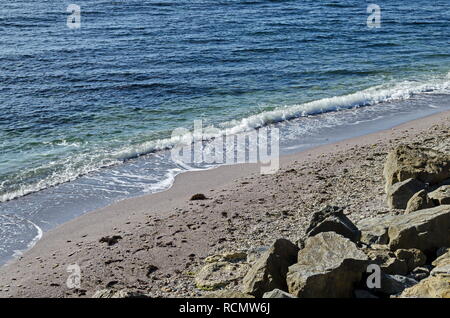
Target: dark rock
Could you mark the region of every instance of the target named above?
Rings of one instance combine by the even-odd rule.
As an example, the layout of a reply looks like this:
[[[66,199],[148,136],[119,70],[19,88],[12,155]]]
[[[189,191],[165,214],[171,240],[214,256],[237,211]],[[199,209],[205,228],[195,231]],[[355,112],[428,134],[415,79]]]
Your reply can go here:
[[[357,242],[360,238],[361,233],[355,225],[345,216],[343,212],[343,208],[331,206],[328,206],[323,209],[313,214],[312,219],[309,226],[306,231],[306,236],[311,237],[323,232],[334,232],[343,236],[349,239],[354,242]]]
[[[108,246],[114,245],[114,244],[118,243],[118,241],[122,239],[122,237],[118,235],[113,235],[115,236],[109,237],[110,236],[103,237],[98,241],[102,243],[107,243]]]
[[[207,199],[205,195],[200,193],[196,194],[194,194],[190,199],[191,201],[200,200],[205,200]]]

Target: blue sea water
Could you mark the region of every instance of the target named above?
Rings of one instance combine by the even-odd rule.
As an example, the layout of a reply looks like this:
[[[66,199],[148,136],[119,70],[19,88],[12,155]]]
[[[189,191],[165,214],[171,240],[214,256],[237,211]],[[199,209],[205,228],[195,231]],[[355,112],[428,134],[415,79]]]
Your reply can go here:
[[[370,29],[367,25],[367,6],[370,2],[351,0],[318,1],[306,0],[204,0],[118,1],[54,0],[42,1],[16,0],[2,3],[0,14],[0,262],[4,262],[16,252],[30,246],[44,231],[83,213],[123,198],[162,190],[170,186],[174,175],[187,169],[173,162],[164,150],[172,146],[171,131],[182,126],[191,130],[194,120],[202,119],[205,124],[238,132],[267,125],[281,127],[283,153],[385,128],[401,122],[450,108],[450,13],[448,0],[378,1],[382,16],[380,28]],[[67,28],[67,6],[72,3],[81,6],[81,29]]]

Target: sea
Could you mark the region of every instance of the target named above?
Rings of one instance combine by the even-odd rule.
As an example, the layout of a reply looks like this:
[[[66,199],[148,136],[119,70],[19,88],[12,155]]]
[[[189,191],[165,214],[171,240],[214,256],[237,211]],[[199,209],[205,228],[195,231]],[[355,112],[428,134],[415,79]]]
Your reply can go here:
[[[46,231],[83,214],[120,200],[165,190],[171,186],[176,175],[194,169],[211,169],[219,164],[184,165],[172,159],[170,150],[175,146],[174,131],[180,128],[193,131],[195,121],[201,120],[204,126],[235,133],[270,127],[280,129],[280,154],[288,154],[317,146],[390,128],[401,123],[450,109],[450,13],[448,0],[373,0],[369,1],[353,0],[135,0],[98,1],[76,0],[9,0],[0,5],[0,264],[4,264],[34,245]]]

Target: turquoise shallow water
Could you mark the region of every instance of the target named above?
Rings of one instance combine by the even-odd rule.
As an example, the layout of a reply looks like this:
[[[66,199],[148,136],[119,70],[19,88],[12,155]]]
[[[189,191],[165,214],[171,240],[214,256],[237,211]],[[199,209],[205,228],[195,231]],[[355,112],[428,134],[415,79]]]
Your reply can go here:
[[[366,24],[366,3],[354,0],[332,1],[250,1],[238,0],[216,1],[150,1],[132,0],[120,2],[103,1],[23,1],[7,1],[0,9],[0,224],[0,259],[28,245],[39,233],[84,212],[122,198],[161,190],[169,186],[175,174],[186,169],[170,161],[166,153],[155,151],[172,146],[171,133],[177,127],[192,129],[193,120],[203,119],[206,124],[238,132],[270,124],[284,125],[282,130],[284,152],[383,128],[406,119],[416,118],[448,107],[450,59],[448,0],[381,1],[382,23],[380,29],[369,29]],[[73,31],[66,26],[66,6],[73,2],[81,5],[81,28]]]

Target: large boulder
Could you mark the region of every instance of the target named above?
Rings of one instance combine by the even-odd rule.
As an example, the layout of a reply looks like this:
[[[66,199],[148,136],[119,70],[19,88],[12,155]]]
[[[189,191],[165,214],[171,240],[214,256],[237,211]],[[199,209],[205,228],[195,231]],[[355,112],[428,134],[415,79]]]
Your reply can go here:
[[[400,297],[405,298],[450,298],[450,278],[443,275],[436,276],[430,276],[422,280],[417,284],[411,287],[404,290],[400,296]]]
[[[449,205],[450,203],[450,185],[443,185],[436,190],[430,193],[429,194],[429,198],[432,200],[437,204],[444,205],[444,204]]]
[[[370,244],[378,243],[379,244],[388,244],[391,250],[416,248],[425,253],[432,253],[439,248],[443,246],[450,246],[450,205],[443,205],[433,208],[416,211],[413,213],[401,215],[380,217],[368,219],[358,223],[358,227],[361,229],[362,233],[361,241]]]
[[[415,179],[410,178],[404,181],[396,183],[389,187],[387,194],[387,202],[389,207],[393,209],[406,209],[409,201],[416,193],[424,189],[426,186],[425,184]]]
[[[313,214],[310,224],[306,231],[306,236],[309,237],[314,236],[322,232],[334,232],[343,236],[355,242],[359,240],[360,236],[360,232],[356,226],[345,216],[343,208],[330,206],[328,206],[323,209]]]
[[[400,145],[388,154],[384,169],[384,175],[386,182],[386,192],[394,184],[412,178],[416,179],[424,183],[434,184],[438,184],[446,179],[450,178],[450,155],[432,149],[405,145]]]
[[[242,292],[253,295],[257,297],[262,297],[265,292],[271,291],[274,289],[287,290],[286,275],[289,267],[296,262],[299,249],[295,244],[285,239],[278,239],[271,247],[271,248],[262,255],[250,269],[245,276],[243,280]]]
[[[333,232],[323,232],[307,239],[305,243],[305,247],[298,253],[298,262],[290,267],[287,276],[287,280],[289,293],[297,297],[306,298],[318,298],[351,297],[353,293],[353,287],[361,280],[362,274],[366,269],[369,262],[367,255],[357,248],[353,242],[346,238]]]
[[[399,216],[390,224],[388,232],[389,238],[389,246],[391,250],[417,248],[425,253],[432,252],[442,246],[450,246],[450,205],[443,205],[434,208],[417,211],[410,214]]]
[[[434,207],[435,205],[431,199],[429,198],[427,193],[424,189],[414,194],[412,198],[408,201],[405,213],[407,214],[415,211]]]

